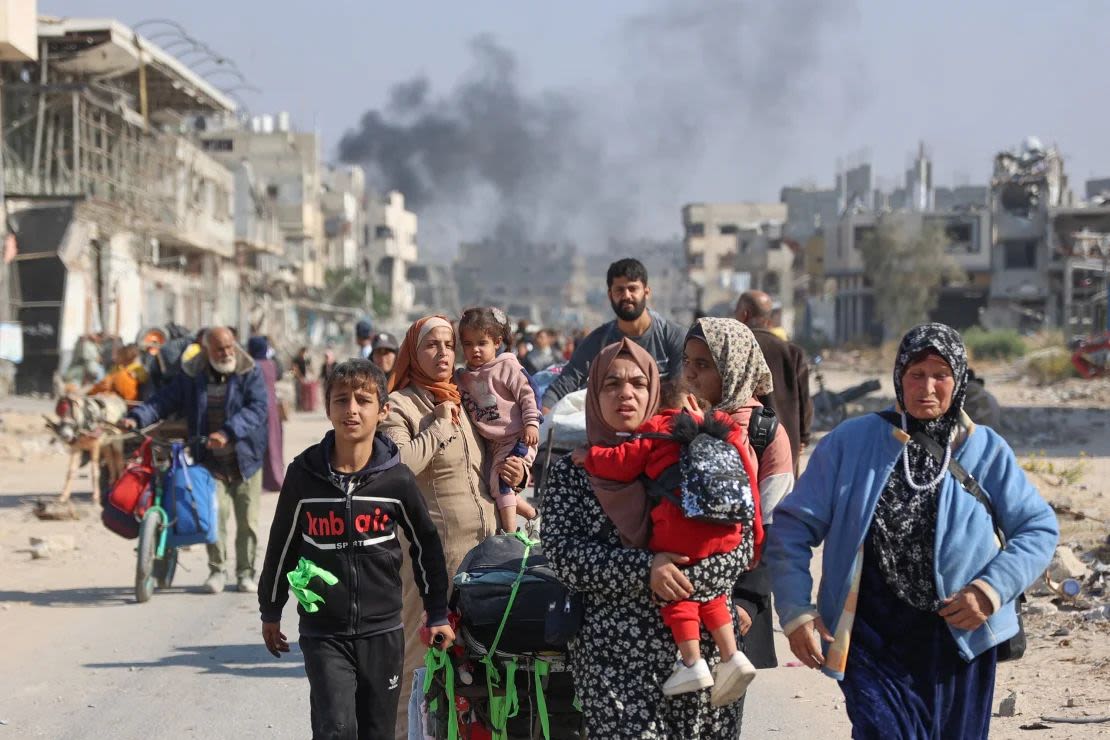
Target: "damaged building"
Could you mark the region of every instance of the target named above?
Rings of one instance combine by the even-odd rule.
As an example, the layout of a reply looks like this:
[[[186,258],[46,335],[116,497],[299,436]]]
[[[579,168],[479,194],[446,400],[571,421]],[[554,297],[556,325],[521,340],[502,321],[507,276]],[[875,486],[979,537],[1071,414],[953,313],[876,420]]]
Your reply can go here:
[[[1110,241],[1110,200],[1105,196],[1109,180],[1095,179],[1086,184],[1087,199],[1079,202],[1070,191],[1063,159],[1056,147],[1045,147],[1035,137],[1029,137],[1017,151],[1003,151],[995,157],[991,191],[995,252],[990,307],[984,322],[991,326],[1034,330],[1045,326],[1064,329],[1070,336],[1081,336],[1107,327],[1108,245]]]
[[[134,338],[143,324],[173,320],[191,326],[237,319],[238,276],[233,270],[220,270],[220,262],[235,259],[234,176],[190,138],[177,134],[188,112],[234,113],[235,103],[168,53],[144,42],[130,29],[114,21],[39,19],[38,27],[39,63],[4,69],[3,126],[5,201],[18,252],[11,264],[12,315],[23,326],[24,358],[16,374],[16,392],[51,391],[53,373],[68,362],[68,353],[81,335],[97,330]]]
[[[192,330],[221,322],[246,333],[263,332],[286,353],[303,342],[348,337],[354,320],[369,313],[369,305],[334,306],[325,291],[327,269],[357,270],[369,250],[365,177],[359,168],[324,168],[317,134],[295,131],[287,114],[244,117],[233,99],[168,51],[115,20],[32,17],[34,56],[0,58],[2,85],[3,200],[10,238],[0,278],[5,318],[19,323],[25,353],[14,380],[16,392],[51,392],[54,373],[66,367],[78,338],[96,332],[134,342],[141,328],[173,322]]]
[[[782,325],[794,326],[795,272],[799,249],[797,243],[783,237],[783,228],[787,220],[787,205],[782,203],[694,203],[682,207],[687,278],[696,287],[699,310],[711,315],[730,315],[739,294],[749,289],[764,290],[782,305]]]

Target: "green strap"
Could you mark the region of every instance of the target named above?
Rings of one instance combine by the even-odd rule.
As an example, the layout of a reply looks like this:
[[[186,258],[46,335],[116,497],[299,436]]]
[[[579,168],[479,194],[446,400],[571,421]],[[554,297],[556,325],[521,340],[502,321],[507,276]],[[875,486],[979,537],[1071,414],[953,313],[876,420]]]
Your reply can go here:
[[[500,696],[494,694],[494,685],[487,670],[487,691],[489,692],[491,733],[493,740],[508,740],[507,729],[508,720],[519,715],[519,699],[515,679],[518,668],[518,660],[514,657],[506,665],[506,673],[504,694]]]
[[[517,715],[519,711],[519,702],[514,678],[519,664],[514,656],[506,666],[506,678],[504,696],[496,696],[493,689],[501,685],[501,678],[494,657],[515,601],[527,564],[529,554],[536,542],[527,537],[523,532],[518,531],[511,534],[523,543],[525,548],[518,573],[513,583],[506,607],[494,638],[485,655],[480,661],[486,668],[487,689],[490,705],[490,715],[493,734],[493,740],[507,740],[506,725],[508,719]]]
[[[434,677],[437,672],[442,671],[444,675],[444,681],[448,704],[448,740],[457,740],[459,735],[458,720],[455,697],[455,685],[454,666],[446,651],[434,647],[428,649],[425,655],[425,672],[423,686],[423,692],[426,697],[431,688]],[[437,696],[429,702],[428,708],[430,713],[437,712],[439,700]]]
[[[496,669],[493,663],[493,657],[497,649],[517,595],[527,564],[528,557],[533,546],[537,543],[529,538],[522,532],[518,531],[511,533],[524,544],[525,548],[518,573],[513,583],[507,604],[493,641],[489,647],[487,653],[481,661],[496,674]]]
[[[338,583],[338,578],[330,572],[318,566],[313,561],[303,558],[299,559],[297,567],[286,575],[291,590],[298,601],[307,613],[313,613],[319,610],[317,603],[325,603],[323,597],[307,588],[310,582],[314,577],[319,577],[326,585],[331,586]]]
[[[550,666],[546,661],[536,659],[533,666],[537,705],[537,709],[539,716],[543,733],[544,740],[550,740],[550,732],[549,719],[543,685],[544,678],[549,674]]]

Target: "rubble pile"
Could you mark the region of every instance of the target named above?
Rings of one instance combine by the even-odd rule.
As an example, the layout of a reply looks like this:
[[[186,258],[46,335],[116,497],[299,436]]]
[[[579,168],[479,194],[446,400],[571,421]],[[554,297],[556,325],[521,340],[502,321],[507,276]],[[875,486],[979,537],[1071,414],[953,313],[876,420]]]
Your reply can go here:
[[[1062,545],[1057,547],[1055,554],[1043,577],[1026,590],[1028,601],[1024,610],[1028,615],[1036,617],[1056,617],[1058,621],[1071,623],[1056,625],[1057,630],[1066,629],[1065,636],[1085,623],[1096,622],[1110,622],[1110,563],[1102,562],[1095,551],[1087,551],[1077,556],[1074,548]]]

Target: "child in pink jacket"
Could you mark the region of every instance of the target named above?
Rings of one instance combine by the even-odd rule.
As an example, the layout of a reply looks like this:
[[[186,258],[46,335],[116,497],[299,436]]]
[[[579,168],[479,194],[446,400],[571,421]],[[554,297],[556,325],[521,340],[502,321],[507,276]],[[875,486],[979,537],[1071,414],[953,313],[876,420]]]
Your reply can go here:
[[[498,308],[472,308],[464,311],[459,323],[459,334],[466,366],[456,371],[456,381],[462,397],[462,404],[478,432],[488,443],[491,459],[490,474],[490,490],[496,497],[501,528],[509,533],[517,530],[517,512],[527,519],[535,518],[535,509],[515,494],[511,487],[500,479],[496,468],[510,456],[522,457],[529,467],[536,457],[541,416],[533,389],[521,364],[512,352],[497,354],[498,349],[511,336],[507,316]]]

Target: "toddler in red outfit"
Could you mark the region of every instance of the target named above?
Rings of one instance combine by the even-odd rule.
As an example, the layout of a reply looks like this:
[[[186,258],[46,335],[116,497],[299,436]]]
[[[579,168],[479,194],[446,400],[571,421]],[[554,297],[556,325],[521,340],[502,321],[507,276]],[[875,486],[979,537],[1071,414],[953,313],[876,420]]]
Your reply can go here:
[[[458,370],[455,377],[465,410],[479,434],[488,442],[491,460],[490,471],[490,493],[495,497],[501,528],[507,532],[517,531],[517,513],[531,520],[537,515],[535,509],[516,494],[508,484],[501,480],[498,471],[499,464],[511,456],[522,457],[527,467],[535,460],[539,437],[538,433],[541,416],[536,397],[523,367],[512,352],[498,353],[498,348],[511,337],[507,316],[498,308],[472,308],[464,311],[459,323],[459,333],[466,367]]]
[[[722,594],[707,602],[684,600],[667,603],[661,610],[664,623],[671,629],[681,657],[663,687],[664,695],[676,695],[711,686],[713,706],[724,706],[740,699],[755,675],[755,668],[737,646],[728,594]],[[583,467],[594,477],[629,483],[641,475],[656,481],[669,467],[679,464],[682,446],[678,441],[642,435],[668,435],[677,415],[690,412],[700,424],[701,418],[694,399],[673,383],[663,383],[661,390],[661,412],[646,421],[629,441],[614,447],[596,446],[574,450],[571,461]],[[686,518],[680,506],[664,497],[652,508],[649,547],[653,553],[667,552],[687,556],[691,565],[708,556],[732,551],[741,545],[743,533],[740,524],[718,524]],[[728,442],[736,448],[751,484],[756,519],[753,523],[756,553],[762,543],[756,474],[749,455],[743,430],[726,415],[718,413],[715,417],[730,428]],[[719,648],[721,663],[714,678],[700,654],[700,624],[705,626]]]

